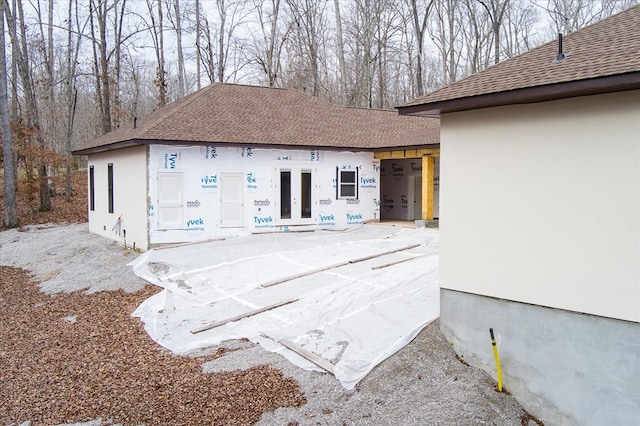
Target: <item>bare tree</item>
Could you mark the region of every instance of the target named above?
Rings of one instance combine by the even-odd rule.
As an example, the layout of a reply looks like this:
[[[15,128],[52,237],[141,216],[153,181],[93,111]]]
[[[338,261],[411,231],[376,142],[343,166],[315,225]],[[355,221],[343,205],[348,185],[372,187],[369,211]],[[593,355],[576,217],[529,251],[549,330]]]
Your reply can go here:
[[[116,0],[113,5],[114,13],[114,24],[113,35],[114,39],[113,46],[113,59],[114,65],[112,74],[114,103],[115,113],[112,122],[117,129],[124,121],[120,87],[121,79],[121,65],[123,40],[125,37],[123,33],[124,19],[126,8],[126,0],[122,0],[121,4]],[[126,37],[130,36],[128,33]]]
[[[196,64],[196,86],[197,90],[201,90],[201,50],[200,52],[201,44],[201,20],[200,16],[201,12],[200,0],[195,0],[195,30]]]
[[[505,12],[505,23],[504,21],[505,32],[504,53],[506,57],[511,57],[526,52],[534,46],[538,44],[537,40],[532,38],[534,36],[534,29],[538,19],[537,12],[534,5],[527,0],[512,0],[510,5]]]
[[[173,0],[174,13],[175,15],[173,19],[172,19],[174,27],[176,39],[177,51],[178,75],[177,77],[178,81],[178,98],[181,98],[185,96],[185,69],[182,37],[183,31],[182,22],[182,18],[180,10],[180,0]]]
[[[246,4],[246,0],[216,0],[219,22],[216,54],[217,56],[217,81],[223,82],[235,74],[242,66],[238,61],[237,51],[230,50],[236,41],[235,34],[238,28],[242,26],[246,21],[247,17]],[[231,59],[237,68],[228,73],[228,66]]]
[[[5,9],[4,12],[10,29],[9,34],[17,36],[11,42],[17,45],[15,52],[15,56],[11,59],[17,62],[17,66],[21,81],[25,100],[25,107],[26,113],[25,120],[27,127],[35,136],[38,148],[41,152],[45,152],[46,146],[44,137],[40,123],[40,117],[33,84],[29,62],[29,53],[27,46],[26,28],[22,4],[22,0],[17,0],[16,5],[16,9],[12,13],[7,0],[3,0]],[[51,210],[51,204],[46,163],[39,161],[38,166],[40,205],[39,210],[44,211]],[[19,26],[19,31],[15,28]]]
[[[38,37],[39,52],[42,56],[42,62],[44,66],[45,75],[37,79],[44,88],[44,94],[41,98],[44,100],[43,105],[42,123],[43,129],[51,138],[56,138],[57,134],[56,129],[56,94],[55,90],[56,80],[54,62],[53,19],[53,0],[48,0],[46,31],[42,11],[41,2],[38,0],[34,5],[39,32]],[[34,52],[32,50],[31,54],[33,59]],[[55,148],[56,144],[54,139],[53,144]]]
[[[478,0],[465,0],[466,12],[465,18],[467,23],[463,28],[462,32],[465,42],[467,61],[466,68],[469,73],[475,73],[489,66],[490,52],[490,46],[492,42],[492,33],[487,10],[481,6]]]
[[[408,0],[410,6],[412,19],[413,29],[417,46],[415,82],[415,91],[414,96],[420,96],[424,94],[424,74],[423,70],[425,34],[427,29],[427,25],[430,12],[434,2],[434,0],[429,0],[422,3],[418,4],[418,0]],[[421,17],[420,11],[424,11]]]
[[[210,30],[210,25],[207,19],[205,17],[204,22],[203,30],[204,28],[205,47],[201,51],[203,55],[202,63],[208,76],[209,82],[213,82],[216,81],[215,64],[215,57],[213,48],[214,44],[213,37]]]
[[[5,13],[5,0],[0,3],[0,120],[2,128],[2,146],[4,178],[4,209],[3,226],[7,228],[14,228],[18,226],[18,220],[16,210],[16,199],[14,161],[9,114],[8,95],[7,73],[5,33],[4,25]]]
[[[224,78],[225,58],[225,30],[226,24],[227,12],[225,4],[225,0],[217,0],[217,4],[218,14],[220,21],[220,27],[218,37],[218,81],[222,83]]]
[[[67,15],[67,39],[66,62],[66,88],[65,88],[67,112],[66,129],[66,139],[65,150],[67,157],[67,163],[65,189],[66,200],[70,201],[72,194],[71,169],[71,155],[74,125],[76,111],[77,97],[77,90],[76,85],[78,60],[82,38],[87,21],[82,25],[79,20],[78,6],[77,1],[69,0]]]
[[[434,7],[433,24],[429,29],[430,35],[439,52],[442,71],[441,75],[444,84],[449,84],[456,81],[459,73],[458,69],[462,52],[462,48],[459,38],[462,27],[459,23],[459,0],[435,0]]]
[[[157,3],[153,0],[146,0],[149,14],[150,23],[147,24],[149,32],[153,42],[157,65],[156,72],[156,78],[155,83],[157,90],[157,105],[161,107],[166,105],[167,101],[167,74],[165,69],[164,44],[163,12],[162,5],[162,0],[158,0]]]
[[[270,87],[275,87],[280,76],[281,66],[281,56],[283,49],[283,45],[287,39],[291,27],[287,25],[285,29],[281,31],[279,27],[280,23],[280,8],[281,4],[280,0],[254,0],[254,7],[257,14],[257,18],[259,27],[259,34],[254,33],[253,44],[252,58],[260,67],[266,79],[266,84]],[[264,4],[270,1],[270,7]]]
[[[325,3],[312,0],[287,0],[292,19],[295,41],[292,51],[297,57],[288,56],[289,62],[294,64],[296,77],[293,84],[315,96],[320,96],[320,65],[319,51],[326,25],[325,21],[326,13]]]
[[[345,62],[344,43],[343,39],[342,20],[340,12],[340,0],[334,0],[336,27],[336,39],[340,78],[340,101],[342,105],[346,104],[347,87],[347,76]]]
[[[94,61],[96,96],[101,119],[101,129],[102,133],[108,133],[111,129],[111,100],[110,96],[111,88],[111,81],[109,77],[107,46],[107,15],[109,8],[106,0],[90,0],[90,21],[93,57]],[[96,37],[96,28],[97,27],[98,34]]]
[[[505,12],[510,0],[477,0],[485,9],[488,14],[493,32],[494,58],[494,65],[500,62],[500,49],[501,45],[500,38],[500,33]]]

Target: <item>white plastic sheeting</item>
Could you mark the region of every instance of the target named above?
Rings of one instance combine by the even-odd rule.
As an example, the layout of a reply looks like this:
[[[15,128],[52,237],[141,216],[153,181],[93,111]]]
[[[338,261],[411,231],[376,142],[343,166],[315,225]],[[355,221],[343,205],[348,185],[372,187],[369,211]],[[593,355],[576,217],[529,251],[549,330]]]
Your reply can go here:
[[[148,333],[156,342],[178,354],[185,354],[219,344],[225,340],[246,338],[269,351],[278,352],[303,369],[318,370],[315,365],[281,345],[278,341],[286,339],[334,364],[334,374],[345,388],[351,389],[378,364],[408,343],[428,324],[439,317],[438,252],[438,230],[422,228],[414,229],[375,225],[365,225],[348,231],[326,231],[262,234],[176,247],[150,250],[130,264],[137,275],[165,289],[141,304],[133,314],[142,320]],[[297,301],[198,333],[191,332],[206,325],[292,299]]]

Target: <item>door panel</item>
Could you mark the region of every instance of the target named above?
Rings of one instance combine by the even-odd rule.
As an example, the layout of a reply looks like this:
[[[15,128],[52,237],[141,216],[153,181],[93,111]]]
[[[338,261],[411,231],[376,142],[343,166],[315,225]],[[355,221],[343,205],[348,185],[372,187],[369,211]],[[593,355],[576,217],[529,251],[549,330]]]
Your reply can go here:
[[[244,226],[244,208],[243,187],[244,182],[242,173],[221,173],[220,178],[221,206],[221,227],[240,227]]]
[[[168,173],[162,172],[157,174],[158,214],[158,229],[181,229],[183,226],[183,184],[182,173]]]

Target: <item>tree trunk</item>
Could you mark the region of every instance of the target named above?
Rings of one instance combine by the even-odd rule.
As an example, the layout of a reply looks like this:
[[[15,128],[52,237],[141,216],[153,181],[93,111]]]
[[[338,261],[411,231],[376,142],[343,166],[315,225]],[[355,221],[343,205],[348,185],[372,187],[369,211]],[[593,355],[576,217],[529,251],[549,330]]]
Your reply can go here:
[[[346,72],[343,35],[342,24],[339,5],[340,0],[334,0],[336,23],[336,30],[338,57],[340,73],[340,97],[342,106],[347,104]]]
[[[273,0],[273,4],[274,10],[270,36],[269,45],[267,52],[267,70],[269,87],[273,87],[275,86],[278,73],[278,68],[276,64],[273,63],[277,61],[276,54],[280,55],[276,50],[276,43],[277,25],[279,16],[280,0]]]
[[[220,27],[218,37],[218,58],[217,81],[224,82],[225,54],[225,37],[226,15],[225,0],[217,0],[217,4],[219,15],[220,23]]]
[[[26,40],[26,28],[22,5],[22,0],[17,0],[17,10],[11,14],[7,0],[4,0],[5,4],[5,14],[10,27],[19,25],[20,32],[10,28],[10,34],[14,34],[19,35],[20,41],[12,39],[13,43],[20,43],[15,59],[17,61],[18,69],[23,86],[25,101],[27,124],[31,129],[35,135],[38,149],[42,151],[46,149],[45,143],[40,124],[39,113],[28,61],[28,52]],[[39,183],[40,205],[40,211],[46,211],[51,210],[51,204],[46,164],[40,160],[38,167]],[[16,12],[18,20],[15,19]]]
[[[75,85],[76,79],[76,67],[82,39],[80,35],[80,26],[78,25],[78,30],[74,47],[73,42],[73,36],[74,32],[72,26],[74,22],[77,24],[77,3],[75,3],[76,7],[76,22],[74,21],[73,8],[74,1],[69,0],[67,38],[67,75],[66,79],[67,123],[66,145],[65,149],[68,160],[66,177],[65,192],[66,201],[70,201],[72,196],[72,183],[71,179],[72,161],[72,154],[71,156],[73,129],[76,110],[77,92]]]
[[[100,12],[98,15],[99,29],[100,38],[99,45],[100,75],[102,90],[102,98],[103,112],[102,121],[103,133],[107,133],[111,131],[112,128],[111,123],[110,87],[111,83],[109,76],[108,64],[106,28],[107,22],[107,2],[105,1],[101,3],[99,8]]]
[[[2,144],[4,179],[4,211],[3,226],[6,228],[14,228],[18,226],[18,220],[16,210],[16,201],[14,159],[12,149],[11,132],[9,116],[7,73],[6,60],[4,19],[5,15],[5,2],[1,0],[0,5],[0,119],[2,127]]]
[[[121,61],[122,57],[121,53],[122,41],[122,32],[124,16],[124,13],[126,9],[126,0],[123,0],[119,13],[118,14],[117,1],[114,4],[114,54],[114,67],[112,75],[113,85],[115,115],[113,120],[113,125],[115,128],[119,128],[123,121],[123,115],[122,100],[120,95],[121,69]]]
[[[156,30],[157,32],[158,44],[157,48],[158,70],[158,106],[165,106],[167,102],[167,89],[165,65],[164,52],[163,22],[162,0],[158,0],[158,26]]]
[[[196,51],[196,86],[197,90],[201,90],[201,63],[202,57],[200,49],[201,40],[201,36],[200,7],[200,0],[195,0],[195,11],[196,37],[195,41]]]
[[[421,21],[419,15],[419,9],[417,4],[417,0],[410,0],[411,6],[412,19],[417,45],[416,71],[415,84],[415,89],[414,96],[422,96],[424,93],[424,86],[423,82],[424,78],[423,66],[424,56],[424,35],[426,30],[429,14],[435,0],[429,0],[429,1],[424,11],[424,14]]]
[[[176,22],[175,20],[176,28],[177,56],[178,66],[178,97],[181,98],[185,96],[185,79],[184,60],[182,40],[182,29],[181,25],[180,4],[180,0],[174,0],[174,6],[176,17]]]

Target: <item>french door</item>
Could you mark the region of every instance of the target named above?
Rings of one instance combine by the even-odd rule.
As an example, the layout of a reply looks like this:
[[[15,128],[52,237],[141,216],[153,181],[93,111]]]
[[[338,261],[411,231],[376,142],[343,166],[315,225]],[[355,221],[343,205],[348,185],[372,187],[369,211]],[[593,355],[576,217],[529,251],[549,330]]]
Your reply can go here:
[[[299,165],[287,165],[276,168],[278,192],[278,205],[279,223],[287,225],[314,223],[313,214],[314,197],[313,184],[313,168]]]

